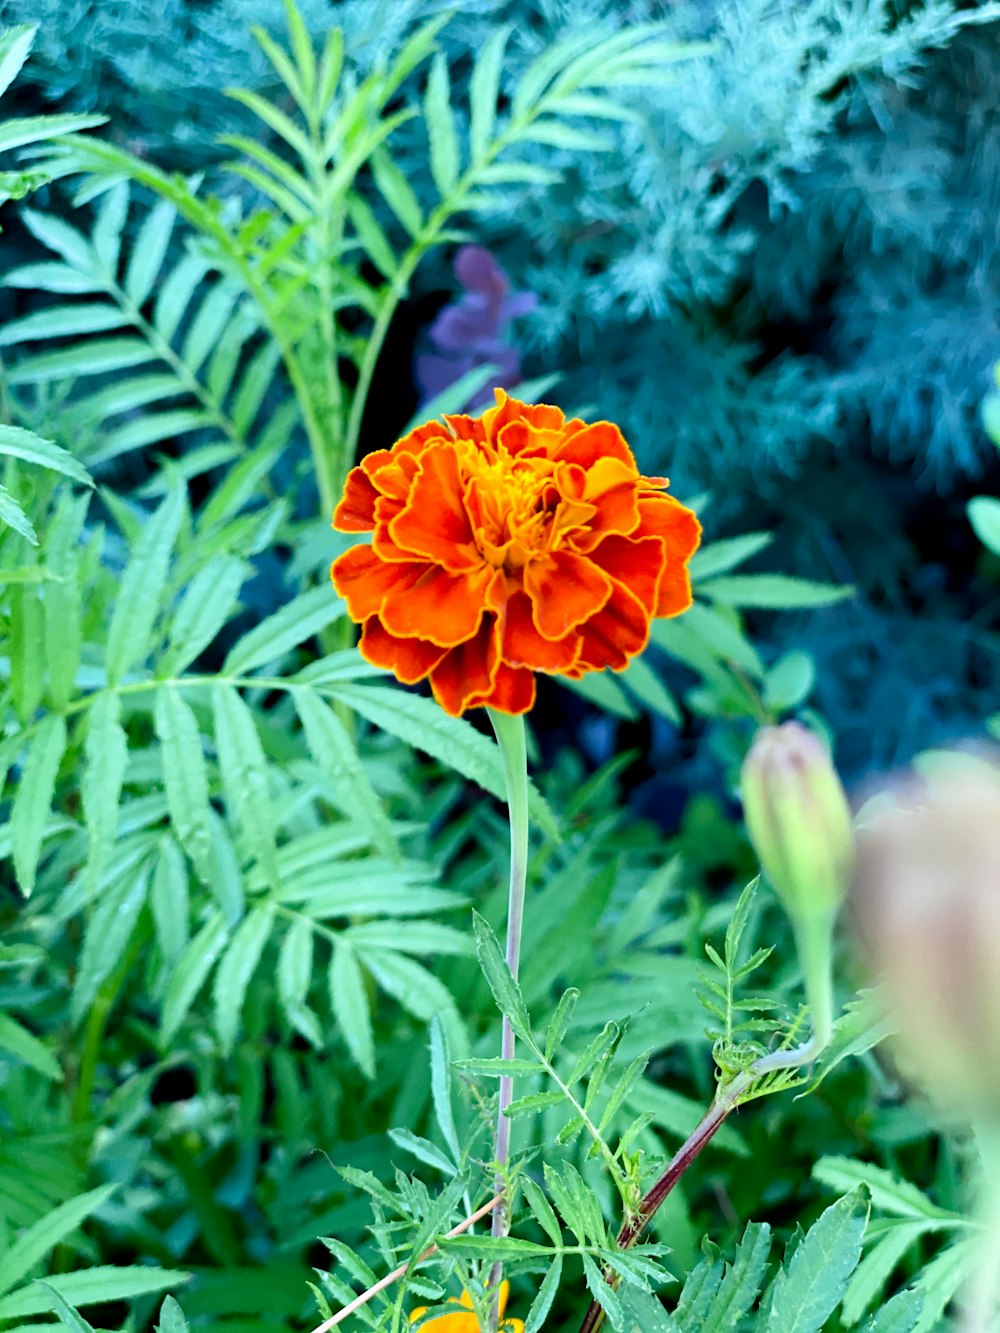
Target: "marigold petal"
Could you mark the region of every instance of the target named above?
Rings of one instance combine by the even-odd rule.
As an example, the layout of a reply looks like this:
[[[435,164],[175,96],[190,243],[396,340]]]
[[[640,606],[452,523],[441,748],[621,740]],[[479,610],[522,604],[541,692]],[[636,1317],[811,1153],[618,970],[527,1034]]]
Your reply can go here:
[[[426,562],[399,563],[385,564],[369,545],[356,545],[345,552],[332,564],[330,572],[334,587],[347,603],[348,613],[354,621],[361,622],[378,613],[386,597],[395,592],[404,594],[425,574],[429,567]]]
[[[449,446],[429,446],[419,459],[419,471],[414,479],[406,507],[389,523],[389,536],[400,548],[431,559],[452,571],[473,569],[482,564],[482,558],[476,548],[472,526],[463,499],[463,486],[455,447]]]
[[[653,534],[662,536],[666,540],[668,550],[673,558],[682,561],[687,561],[699,546],[702,529],[695,512],[668,494],[644,494],[639,496],[640,530],[636,535],[643,536]]]
[[[470,440],[476,442],[483,442],[486,438],[486,432],[481,418],[474,418],[465,414],[443,414],[443,418],[456,440]]]
[[[384,459],[370,469],[365,469],[374,484],[381,494],[380,504],[384,505],[387,499],[397,505],[404,503],[409,494],[418,465],[418,455],[407,453],[395,455],[387,451],[378,451]],[[364,468],[367,458],[361,462]],[[377,505],[376,516],[380,516]]]
[[[468,1312],[472,1309],[472,1298],[468,1292],[462,1292],[460,1301],[446,1301],[446,1305],[460,1305],[461,1309],[452,1314],[443,1314],[423,1325],[425,1329],[431,1329],[433,1333],[479,1333],[479,1326],[474,1315],[470,1321]],[[524,1320],[504,1320],[501,1326],[503,1333],[524,1333]],[[512,1285],[505,1279],[500,1288],[500,1313],[501,1319],[507,1304],[507,1297]],[[409,1322],[414,1325],[422,1314],[427,1314],[430,1305],[420,1305],[409,1315]],[[464,1320],[460,1324],[456,1324],[455,1320]]]
[[[431,441],[449,441],[451,437],[443,423],[436,420],[432,420],[418,426],[396,441],[392,447],[391,453],[398,458],[399,454],[420,454]]]
[[[529,712],[534,705],[536,692],[535,679],[532,670],[516,667],[500,662],[492,690],[488,696],[478,696],[468,701],[466,707],[487,706],[505,714],[516,715]]]
[[[562,441],[563,435],[561,425],[553,428],[541,428],[525,420],[513,420],[506,423],[495,435],[496,441],[513,456],[525,455],[550,456]]]
[[[560,495],[566,500],[574,502],[580,502],[584,500],[587,483],[587,471],[579,465],[562,461],[558,461],[553,471],[553,481]]]
[[[590,560],[569,550],[556,550],[544,557],[531,562],[524,568],[524,588],[532,601],[535,626],[543,637],[559,641],[589,617],[601,609],[611,595],[611,579]]]
[[[585,427],[566,437],[556,456],[562,460],[579,464],[588,469],[601,458],[614,458],[628,466],[633,477],[637,478],[639,474],[632,452],[618,427],[608,421],[601,421]]]
[[[372,538],[371,547],[381,561],[411,563],[416,559],[424,566],[430,562],[414,556],[413,552],[403,549],[394,542],[389,534],[391,520],[399,511],[399,504],[394,501],[387,501],[383,496],[376,507],[376,527]],[[384,504],[393,507],[382,510]]]
[[[460,1299],[450,1298],[443,1304],[459,1306],[464,1313],[459,1316],[468,1320],[468,1312],[474,1309],[471,1296],[467,1289],[463,1289]],[[409,1315],[410,1322],[414,1322],[431,1307],[425,1306],[420,1306]],[[439,1324],[440,1319],[436,1318],[424,1327],[431,1328]],[[500,1312],[502,1313],[506,1298],[501,1288],[501,1299]],[[441,1320],[458,1317],[457,1315],[450,1314],[440,1317]],[[473,1333],[478,1333],[478,1327],[473,1319]]]
[[[663,576],[659,585],[657,601],[654,612],[655,617],[662,618],[672,617],[683,613],[691,607],[693,599],[690,574],[687,566],[673,563],[668,560],[664,568]]]
[[[691,606],[691,584],[687,563],[699,544],[702,528],[694,512],[670,496],[643,496],[639,501],[641,518],[640,533],[652,532],[664,540],[666,559],[653,614],[660,618],[679,614]]]
[[[496,407],[488,409],[482,417],[486,438],[496,442],[504,426],[513,421],[524,421],[530,426],[547,431],[559,430],[565,423],[564,413],[557,407],[545,404],[528,404],[508,396],[504,390],[497,388],[495,392]]]
[[[372,665],[392,671],[402,683],[412,685],[425,678],[440,661],[448,649],[431,643],[425,639],[399,637],[390,633],[375,615],[365,621],[358,647],[362,657]]]
[[[614,582],[611,597],[599,612],[579,628],[582,639],[581,655],[576,669],[597,670],[608,667],[616,671],[624,670],[630,659],[645,648],[649,638],[650,620],[641,603],[622,583]]]
[[[443,569],[431,567],[399,597],[388,596],[381,605],[380,618],[389,632],[397,636],[422,638],[443,647],[453,647],[469,639],[477,633],[485,608],[485,593],[493,578],[503,578],[502,573],[484,565],[479,570],[463,574],[453,574]]]
[[[479,1333],[479,1322],[474,1313],[465,1310],[434,1317],[422,1325],[418,1333]],[[425,1306],[411,1314],[410,1321],[414,1321],[429,1308]]]
[[[430,680],[434,696],[446,713],[458,717],[478,698],[486,699],[492,691],[499,665],[498,632],[495,616],[489,614],[484,616],[477,633],[473,638],[451,649],[431,673]]]
[[[393,452],[388,449],[378,449],[368,452],[360,461],[359,466],[369,478],[373,478],[377,472],[393,461]]]
[[[510,667],[523,667],[558,675],[574,667],[580,655],[581,643],[579,633],[571,632],[561,639],[554,640],[543,637],[535,626],[530,598],[519,589],[509,596],[502,624],[501,657]]]
[[[591,554],[591,559],[615,580],[624,585],[637,597],[649,616],[656,614],[658,594],[667,559],[665,540],[658,535],[639,538],[613,535],[603,539]]]
[[[587,472],[584,499],[596,508],[596,513],[589,523],[587,530],[574,538],[574,545],[580,552],[588,552],[608,533],[631,534],[640,525],[639,495],[636,480],[626,465],[618,459],[609,457],[597,460]]]
[[[366,532],[373,529],[375,522],[375,504],[379,497],[379,493],[362,467],[354,467],[346,479],[344,493],[333,514],[332,527],[343,532]]]

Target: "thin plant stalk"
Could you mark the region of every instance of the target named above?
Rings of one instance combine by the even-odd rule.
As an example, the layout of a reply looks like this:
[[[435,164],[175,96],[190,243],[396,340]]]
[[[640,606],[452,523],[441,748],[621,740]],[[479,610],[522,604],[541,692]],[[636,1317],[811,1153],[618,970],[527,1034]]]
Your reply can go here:
[[[511,853],[506,945],[506,963],[512,977],[517,981],[520,959],[527,867],[529,825],[526,744],[523,717],[509,715],[488,709],[501,753],[507,792]],[[492,1236],[504,1237],[509,1229],[510,1211],[507,1195],[507,1179],[510,1156],[511,1121],[505,1113],[513,1098],[513,1077],[508,1075],[500,1079],[496,1147],[497,1174],[495,1190],[505,1197],[492,1214]],[[496,1262],[491,1271],[489,1284],[493,1291],[490,1315],[490,1333],[497,1333],[500,1315],[499,1304],[501,1265]],[[515,1053],[515,1038],[509,1019],[504,1014],[501,1037],[501,1058],[512,1059]]]
[[[754,1081],[753,1074],[741,1074],[719,1090],[713,1103],[642,1200],[634,1215],[621,1228],[616,1243],[618,1250],[627,1250],[637,1243],[646,1227],[688,1168],[712,1139]],[[605,1310],[595,1299],[588,1308],[579,1333],[598,1333],[605,1323]],[[612,1288],[618,1286],[618,1278],[612,1269],[606,1268],[603,1276]]]
[[[719,1089],[713,1103],[641,1202],[637,1211],[622,1227],[617,1238],[617,1249],[624,1250],[636,1244],[647,1225],[681,1177],[760,1077],[782,1071],[792,1071],[814,1061],[828,1045],[832,1034],[832,920],[818,916],[796,926],[796,940],[803,969],[812,1022],[812,1036],[808,1042],[790,1050],[779,1050],[757,1060],[747,1073],[741,1074]],[[598,1333],[605,1321],[605,1311],[595,1299],[587,1311],[579,1333]],[[612,1269],[606,1268],[604,1278],[614,1288],[619,1279]],[[976,1324],[975,1333],[984,1333]],[[973,1333],[971,1324],[966,1333]]]
[[[341,1323],[393,1283],[406,1275],[414,1264],[413,1259],[397,1267],[329,1318],[312,1330],[311,1333],[328,1333],[328,1330]],[[497,1207],[501,1200],[498,1194],[445,1234],[445,1238],[450,1239],[463,1233]],[[417,1258],[416,1263],[420,1263],[434,1254],[438,1248],[437,1244],[431,1244]]]
[[[807,1042],[790,1050],[778,1050],[758,1060],[752,1069],[758,1076],[783,1070],[791,1070],[813,1063],[829,1044],[833,1033],[833,925],[835,913],[811,915],[801,920],[792,919],[795,939],[803,974],[812,1032]]]

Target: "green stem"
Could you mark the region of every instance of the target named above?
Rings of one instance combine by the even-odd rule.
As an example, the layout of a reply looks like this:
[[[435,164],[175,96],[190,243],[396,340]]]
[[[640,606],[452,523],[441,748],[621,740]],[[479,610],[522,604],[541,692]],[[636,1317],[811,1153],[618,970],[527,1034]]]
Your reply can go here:
[[[318,304],[318,327],[321,345],[320,420],[326,423],[326,430],[320,430],[321,441],[310,428],[310,443],[313,450],[324,518],[330,519],[353,459],[343,448],[343,393],[339,368],[338,333],[331,268],[332,258],[342,234],[343,214],[337,212],[335,199],[329,190],[330,183],[323,151],[322,122],[319,118],[311,129],[313,157],[309,165],[311,183],[319,205],[316,244],[318,251],[316,285]],[[313,411],[303,415],[314,417]]]
[[[89,1010],[84,1036],[83,1047],[70,1109],[70,1120],[75,1125],[83,1124],[91,1119],[91,1102],[107,1021],[121,988],[137,957],[146,943],[146,932],[140,931],[133,936],[121,961],[100,988]]]
[[[790,1050],[778,1050],[756,1062],[752,1071],[755,1076],[802,1067],[813,1062],[829,1045],[833,1029],[833,933],[834,915],[830,913],[813,914],[793,922],[796,944],[803,975],[813,1034],[806,1043]]]
[[[523,717],[505,714],[489,709],[489,715],[500,748],[506,784],[510,830],[511,858],[506,947],[506,963],[514,980],[518,977],[526,884],[529,824],[526,743]],[[505,1076],[500,1080],[496,1146],[496,1193],[506,1196],[492,1214],[492,1236],[501,1238],[507,1234],[510,1217],[509,1201],[506,1195],[510,1151],[511,1122],[506,1112],[513,1096],[513,1076]],[[498,1262],[493,1267],[489,1281],[494,1293],[490,1313],[490,1330],[497,1333],[499,1325],[499,1291],[502,1273]],[[512,1059],[515,1053],[515,1037],[509,1020],[505,1014],[502,1025],[501,1058]]]

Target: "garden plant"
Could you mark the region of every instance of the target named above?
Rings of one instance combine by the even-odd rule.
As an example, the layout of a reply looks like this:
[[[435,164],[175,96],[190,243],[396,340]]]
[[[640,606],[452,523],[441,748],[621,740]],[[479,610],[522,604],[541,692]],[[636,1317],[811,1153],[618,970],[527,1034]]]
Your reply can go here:
[[[459,1333],[919,1333],[1000,1330],[1000,787],[997,611],[1000,606],[1000,392],[995,240],[998,130],[988,117],[1000,7],[938,0],[681,0],[677,4],[483,0],[457,10],[415,0],[137,5],[10,2],[0,13],[0,282],[0,774],[0,1330]],[[925,313],[969,325],[961,354]],[[907,383],[873,379],[893,343]],[[926,177],[942,184],[931,238]]]

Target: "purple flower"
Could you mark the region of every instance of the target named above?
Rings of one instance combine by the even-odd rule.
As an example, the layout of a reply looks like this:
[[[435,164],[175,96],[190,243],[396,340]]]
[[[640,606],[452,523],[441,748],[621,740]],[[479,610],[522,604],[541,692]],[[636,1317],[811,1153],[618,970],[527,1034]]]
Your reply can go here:
[[[429,329],[429,338],[435,350],[416,356],[416,378],[424,402],[432,399],[476,366],[495,365],[498,369],[486,384],[461,407],[466,411],[492,404],[494,387],[511,389],[521,381],[521,359],[519,349],[508,341],[510,322],[536,308],[539,298],[532,292],[511,292],[508,277],[489,251],[480,246],[468,245],[459,249],[454,266],[455,275],[464,291],[462,295],[441,310]]]

